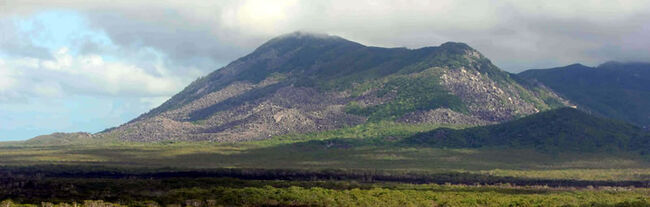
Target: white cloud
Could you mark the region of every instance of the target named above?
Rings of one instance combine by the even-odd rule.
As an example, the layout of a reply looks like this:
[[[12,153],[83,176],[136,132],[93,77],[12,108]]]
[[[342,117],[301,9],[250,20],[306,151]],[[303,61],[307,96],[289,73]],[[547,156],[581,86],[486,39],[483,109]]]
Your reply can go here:
[[[3,60],[0,59],[0,92],[8,90],[14,83],[15,82],[12,77],[9,76],[11,75],[10,72],[12,72],[8,69]]]
[[[53,98],[60,98],[64,96],[65,95],[63,90],[61,86],[58,82],[53,81],[49,81],[47,82],[34,82],[28,83],[28,88],[26,88],[26,91],[31,93],[31,95],[36,97]],[[22,83],[25,84],[27,83]]]
[[[172,76],[159,76],[148,73],[144,69],[126,63],[105,61],[100,55],[88,55],[72,56],[65,47],[55,52],[53,60],[46,60],[30,58],[25,58],[2,60],[0,75],[0,88],[4,91],[12,90],[28,96],[45,97],[62,97],[66,95],[92,95],[115,96],[154,97],[173,95],[183,87],[187,80],[182,78]],[[166,75],[167,68],[157,68],[157,71]]]
[[[280,26],[285,26],[281,23],[285,23],[289,20],[290,16],[296,8],[298,1],[294,0],[266,1],[267,0],[253,0],[249,1],[245,1],[237,2],[229,7],[225,7],[222,11],[220,22],[225,28],[241,30],[245,30],[249,32],[260,33],[266,35],[273,35],[284,32]]]

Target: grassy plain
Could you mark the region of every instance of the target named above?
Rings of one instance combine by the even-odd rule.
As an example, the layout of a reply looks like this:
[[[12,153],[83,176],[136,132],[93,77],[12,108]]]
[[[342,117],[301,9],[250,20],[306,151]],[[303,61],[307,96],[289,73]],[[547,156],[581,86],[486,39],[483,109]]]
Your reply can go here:
[[[131,143],[110,141],[110,136],[76,142],[67,139],[65,143],[45,139],[40,142],[0,142],[0,206],[152,206],[170,205],[175,206],[650,206],[650,192],[648,188],[628,187],[628,183],[644,186],[650,181],[650,161],[633,153],[542,152],[531,149],[497,148],[441,148],[410,145],[402,142],[403,138],[442,126],[434,125],[406,125],[389,122],[378,122],[342,129],[316,133],[278,136],[268,140],[236,143],[182,142],[148,143]],[[182,172],[198,172],[220,168],[226,174],[199,176]],[[411,181],[418,183],[440,182],[442,178],[463,184],[407,184]],[[180,172],[171,177],[146,174],[146,172]],[[548,187],[548,180],[557,180],[560,186],[579,186],[575,187]],[[378,179],[385,175],[402,183],[385,182]],[[602,182],[615,184],[622,187],[603,187]],[[228,169],[243,170],[233,174],[228,174]],[[482,181],[491,185],[476,185]],[[590,183],[598,183],[593,189]],[[104,174],[91,172],[109,172]]]
[[[541,152],[531,149],[488,148],[464,149],[425,147],[405,145],[398,141],[407,136],[438,127],[433,125],[405,125],[388,122],[380,122],[337,130],[307,134],[278,136],[268,140],[238,143],[212,143],[204,142],[182,143],[137,143],[107,142],[100,144],[58,145],[54,144],[48,145],[13,143],[3,143],[0,147],[0,166],[69,165],[85,165],[111,167],[162,168],[194,169],[230,168],[288,169],[336,169],[389,170],[423,172],[467,172],[503,176],[530,178],[592,180],[650,180],[650,162],[646,159],[633,154],[618,153],[614,154],[564,152],[560,153]]]

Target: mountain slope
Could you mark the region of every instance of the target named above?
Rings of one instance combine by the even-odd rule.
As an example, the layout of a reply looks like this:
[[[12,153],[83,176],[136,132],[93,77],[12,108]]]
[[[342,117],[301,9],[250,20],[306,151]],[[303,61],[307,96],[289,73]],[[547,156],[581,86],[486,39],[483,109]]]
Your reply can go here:
[[[43,135],[35,137],[25,141],[24,144],[29,145],[60,145],[83,144],[88,144],[99,143],[106,140],[102,140],[91,134],[83,132],[78,132],[74,133],[54,133],[47,135]]]
[[[444,128],[417,134],[406,139],[405,143],[420,145],[424,144],[432,146],[465,148],[492,147],[533,148],[545,151],[584,152],[638,151],[644,154],[650,153],[650,135],[638,127],[624,122],[592,116],[576,109],[570,108],[561,108],[536,114],[516,120],[495,125],[477,127],[459,130]]]
[[[523,72],[517,75],[526,79],[540,82],[570,100],[574,103],[588,110],[598,114],[617,119],[628,121],[637,125],[646,127],[650,126],[650,91],[650,64],[646,63],[625,63],[609,62],[596,67],[588,67],[583,65],[577,64],[557,68],[529,70]]]
[[[124,140],[135,141],[187,140],[232,141],[255,140],[281,134],[320,131],[346,127],[368,122],[385,120],[408,123],[434,123],[476,125],[499,122],[565,105],[566,101],[544,88],[523,84],[495,66],[477,51],[462,43],[446,43],[439,46],[416,49],[368,47],[336,36],[296,32],[272,39],[248,55],[195,81],[162,105],[119,127],[107,131],[101,134]]]

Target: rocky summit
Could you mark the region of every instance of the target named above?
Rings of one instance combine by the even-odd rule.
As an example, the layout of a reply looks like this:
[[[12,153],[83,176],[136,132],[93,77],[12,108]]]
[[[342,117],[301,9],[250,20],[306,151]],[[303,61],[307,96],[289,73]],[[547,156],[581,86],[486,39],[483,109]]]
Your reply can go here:
[[[195,81],[160,106],[123,125],[99,133],[127,141],[149,142],[162,141],[208,141],[231,142],[266,139],[273,136],[291,133],[304,133],[342,128],[365,123],[385,121],[420,124],[483,125],[505,121],[542,111],[570,104],[545,87],[529,83],[501,70],[479,52],[463,43],[448,42],[436,47],[426,47],[417,49],[397,48],[384,48],[367,46],[335,36],[296,32],[277,37],[268,41],[249,54]]]

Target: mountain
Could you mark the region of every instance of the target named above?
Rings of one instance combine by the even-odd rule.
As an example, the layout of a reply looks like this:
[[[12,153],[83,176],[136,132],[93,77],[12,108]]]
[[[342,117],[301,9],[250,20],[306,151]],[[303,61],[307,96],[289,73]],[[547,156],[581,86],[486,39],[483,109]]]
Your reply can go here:
[[[650,127],[650,63],[630,63],[608,62],[596,67],[590,67],[578,64],[571,65],[557,68],[528,70],[518,74],[521,78],[539,82],[553,90],[572,102],[589,111],[605,116],[630,122],[646,128]]]
[[[105,140],[101,140],[97,137],[92,134],[83,132],[75,132],[73,133],[54,133],[47,135],[41,135],[30,139],[25,141],[24,144],[29,145],[59,145],[80,144],[87,144],[98,143],[102,141],[107,141]]]
[[[567,105],[566,101],[547,89],[526,83],[510,74],[499,69],[480,53],[466,44],[449,42],[436,47],[427,47],[416,49],[370,47],[335,36],[297,32],[277,37],[266,42],[251,53],[195,81],[160,106],[121,126],[104,131],[101,135],[122,140],[144,142],[170,140],[193,141],[214,141],[227,142],[264,139],[276,135],[322,131],[352,126],[368,122],[387,121],[415,124],[438,124],[481,125],[500,122]]]
[[[543,112],[515,120],[499,124],[457,130],[453,129],[443,128],[417,134],[404,140],[406,144],[425,145],[442,147],[467,148],[490,147],[532,148],[544,151],[557,152],[561,151],[568,152],[627,152],[632,151],[644,154],[650,153],[650,134],[638,127],[625,122],[591,115],[577,109],[569,108],[562,108]]]

